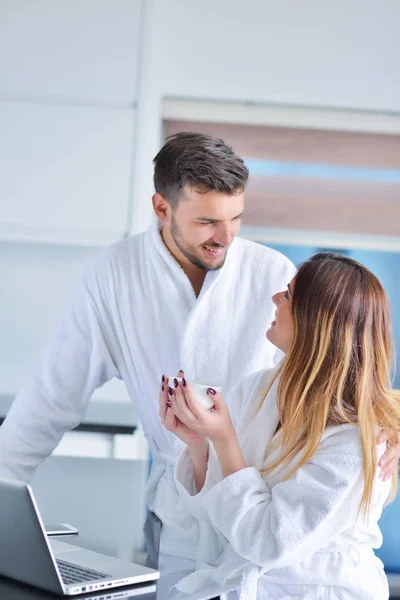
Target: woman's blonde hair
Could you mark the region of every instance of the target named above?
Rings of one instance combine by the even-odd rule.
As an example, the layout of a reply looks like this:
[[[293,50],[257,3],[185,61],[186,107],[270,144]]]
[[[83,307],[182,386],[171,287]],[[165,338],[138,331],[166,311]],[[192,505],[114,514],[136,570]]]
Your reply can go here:
[[[280,439],[284,452],[280,458],[265,467],[263,471],[282,470],[302,451],[301,459],[287,475],[288,479],[315,454],[327,425],[334,424],[353,423],[359,426],[361,435],[364,467],[364,490],[360,506],[366,516],[370,509],[373,484],[377,466],[376,437],[378,427],[385,429],[390,443],[396,444],[400,425],[400,392],[391,388],[390,375],[392,344],[389,304],[381,283],[368,269],[356,261],[336,253],[318,253],[302,264],[297,272],[292,300],[292,312],[294,324],[294,335],[290,350],[275,373],[263,400],[278,377],[278,404],[281,428]],[[396,493],[398,474],[393,475],[392,496]]]

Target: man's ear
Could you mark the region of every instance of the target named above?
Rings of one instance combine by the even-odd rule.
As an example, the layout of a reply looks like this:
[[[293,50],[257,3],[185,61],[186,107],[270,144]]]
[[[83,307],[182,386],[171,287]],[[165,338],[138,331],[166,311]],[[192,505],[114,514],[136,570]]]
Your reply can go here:
[[[171,208],[169,203],[162,194],[156,192],[152,197],[153,208],[158,220],[162,222],[167,222],[169,219]]]

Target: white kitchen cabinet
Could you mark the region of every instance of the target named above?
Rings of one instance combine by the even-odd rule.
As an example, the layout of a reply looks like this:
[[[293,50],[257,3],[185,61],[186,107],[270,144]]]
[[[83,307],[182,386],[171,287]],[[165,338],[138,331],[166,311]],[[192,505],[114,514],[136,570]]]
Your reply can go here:
[[[60,243],[76,243],[105,245],[123,237],[127,227],[128,210],[130,191],[132,151],[134,141],[133,130],[135,113],[134,109],[116,109],[75,106],[38,105],[19,103],[1,103],[0,108],[0,238],[15,240],[39,240]]]
[[[68,101],[98,105],[132,106],[136,99],[140,28],[144,0],[34,0],[3,0],[0,4],[0,97],[5,98],[58,102]]]

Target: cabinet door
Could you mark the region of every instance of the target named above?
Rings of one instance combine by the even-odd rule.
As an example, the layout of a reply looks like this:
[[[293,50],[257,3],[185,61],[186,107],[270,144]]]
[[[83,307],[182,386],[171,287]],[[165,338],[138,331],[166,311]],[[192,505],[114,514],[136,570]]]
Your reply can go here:
[[[133,133],[134,109],[114,109],[87,107],[2,103],[0,107],[0,237],[15,239],[39,239],[57,242],[108,243],[122,237],[127,228]]]
[[[155,44],[159,47],[160,78],[163,97],[173,97],[310,106],[341,107],[346,109],[388,111],[398,112],[400,108],[400,85],[399,70],[400,38],[398,28],[400,20],[400,3],[393,0],[377,2],[322,2],[315,0],[273,2],[265,0],[159,0],[154,7]]]
[[[0,3],[0,91],[3,96],[13,98],[59,101],[65,100],[86,103],[122,106],[132,106],[136,99],[136,88],[140,19],[143,2],[139,0],[34,0],[13,0]]]

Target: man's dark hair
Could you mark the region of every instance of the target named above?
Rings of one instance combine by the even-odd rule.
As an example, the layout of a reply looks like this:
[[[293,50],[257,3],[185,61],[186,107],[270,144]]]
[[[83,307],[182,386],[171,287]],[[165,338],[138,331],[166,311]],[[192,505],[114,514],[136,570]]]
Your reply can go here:
[[[167,138],[166,142],[154,159],[154,182],[155,190],[166,198],[173,208],[178,204],[184,187],[187,185],[202,193],[213,191],[230,195],[234,195],[243,192],[249,176],[249,172],[242,159],[221,139],[212,135],[188,132],[181,132]]]

